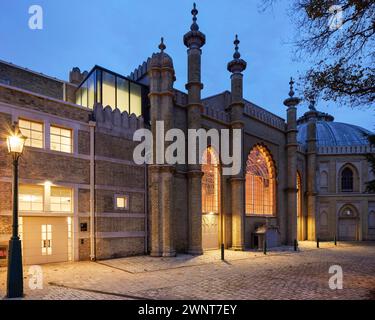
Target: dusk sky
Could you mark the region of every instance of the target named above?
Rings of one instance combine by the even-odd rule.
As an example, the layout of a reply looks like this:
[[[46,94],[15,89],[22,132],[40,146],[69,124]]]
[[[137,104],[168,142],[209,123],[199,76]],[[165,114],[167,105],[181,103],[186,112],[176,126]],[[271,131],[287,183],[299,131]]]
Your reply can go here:
[[[127,75],[157,49],[161,36],[164,36],[167,47],[166,52],[173,57],[177,79],[175,87],[184,91],[187,61],[186,50],[181,38],[190,29],[192,0],[132,0],[66,0],[62,1],[44,0],[22,0],[4,1],[0,1],[0,59],[67,81],[69,70],[76,65],[82,70],[88,70],[97,64],[122,74]],[[289,0],[275,6],[273,11],[260,12],[261,0],[239,0],[235,1],[213,0],[197,0],[197,6],[199,11],[198,22],[201,31],[206,34],[207,44],[203,47],[202,68],[202,80],[204,84],[203,98],[230,89],[230,75],[226,68],[227,63],[232,59],[234,34],[239,33],[241,57],[248,62],[248,67],[244,74],[244,94],[245,98],[284,118],[286,113],[282,101],[287,97],[289,76],[298,77],[308,66],[308,56],[302,61],[294,61],[291,42],[296,28],[287,12]],[[320,110],[335,115],[336,121],[352,123],[374,131],[374,110],[351,109],[345,106],[338,106],[331,103],[320,102],[316,107]],[[30,30],[28,26],[29,7],[34,4],[41,5],[44,11],[44,30]],[[299,107],[299,116],[307,110],[306,104]]]

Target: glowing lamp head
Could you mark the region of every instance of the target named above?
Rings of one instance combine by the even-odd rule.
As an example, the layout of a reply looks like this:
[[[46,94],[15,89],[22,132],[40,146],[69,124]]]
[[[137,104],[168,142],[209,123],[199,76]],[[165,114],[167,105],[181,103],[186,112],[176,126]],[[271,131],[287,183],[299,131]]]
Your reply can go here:
[[[16,155],[21,155],[23,151],[24,145],[27,138],[21,134],[19,130],[17,124],[12,134],[7,137],[7,144],[9,153]]]

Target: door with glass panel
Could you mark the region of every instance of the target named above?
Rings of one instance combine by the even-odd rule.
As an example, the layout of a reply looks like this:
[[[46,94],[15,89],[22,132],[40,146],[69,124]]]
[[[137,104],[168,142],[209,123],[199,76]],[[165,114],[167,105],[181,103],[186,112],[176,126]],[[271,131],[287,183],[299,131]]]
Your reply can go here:
[[[22,222],[22,233],[23,255],[24,264],[41,264],[57,262],[69,261],[69,247],[70,243],[69,238],[69,218],[63,217],[50,217],[46,218],[42,217],[23,217]]]

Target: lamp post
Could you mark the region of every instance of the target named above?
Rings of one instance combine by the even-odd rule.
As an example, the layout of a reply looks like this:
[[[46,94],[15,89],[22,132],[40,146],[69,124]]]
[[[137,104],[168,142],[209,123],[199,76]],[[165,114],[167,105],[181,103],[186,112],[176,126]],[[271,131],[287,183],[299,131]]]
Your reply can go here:
[[[26,139],[19,130],[17,122],[13,127],[13,133],[7,137],[7,144],[9,153],[12,155],[13,161],[13,213],[12,236],[9,242],[8,267],[7,280],[7,298],[18,298],[23,297],[23,272],[22,259],[21,242],[18,233],[18,165],[19,159],[23,151],[24,144]]]

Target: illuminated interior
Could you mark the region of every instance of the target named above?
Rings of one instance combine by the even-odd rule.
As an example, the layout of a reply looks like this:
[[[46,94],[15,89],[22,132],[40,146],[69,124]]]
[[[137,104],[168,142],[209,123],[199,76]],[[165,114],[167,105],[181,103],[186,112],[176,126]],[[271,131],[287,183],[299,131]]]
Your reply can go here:
[[[33,147],[38,148],[43,148],[44,144],[44,131],[43,124],[38,122],[31,121],[22,119],[19,119],[19,128],[23,136],[27,137],[27,138],[25,142],[25,146]]]
[[[303,223],[302,206],[302,181],[301,176],[299,172],[297,172],[297,179],[296,183],[297,191],[297,234],[298,240],[303,240],[303,234],[302,230],[303,226],[302,221]]]
[[[297,217],[301,217],[302,209],[302,190],[301,177],[298,171],[297,173]]]
[[[90,72],[78,89],[76,93],[76,104],[92,109],[96,103],[101,103],[104,107],[108,105],[112,107],[112,109],[118,108],[122,112],[134,113],[137,116],[143,115],[145,118],[144,102],[144,98],[147,97],[147,91],[146,87],[131,80],[125,77],[100,67],[95,66]]]
[[[213,148],[209,147],[205,151],[203,155],[202,168],[203,173],[202,182],[202,212],[205,214],[219,214],[219,180],[220,182],[219,164],[218,159]]]
[[[46,184],[45,186],[37,185],[20,185],[19,190],[19,210],[22,212],[42,212],[44,211],[68,213],[73,212],[73,192],[71,188],[52,186]],[[44,197],[47,193],[47,199]]]
[[[275,171],[273,162],[267,150],[261,146],[257,146],[253,148],[248,157],[246,169],[246,214],[251,215],[275,215]]]

